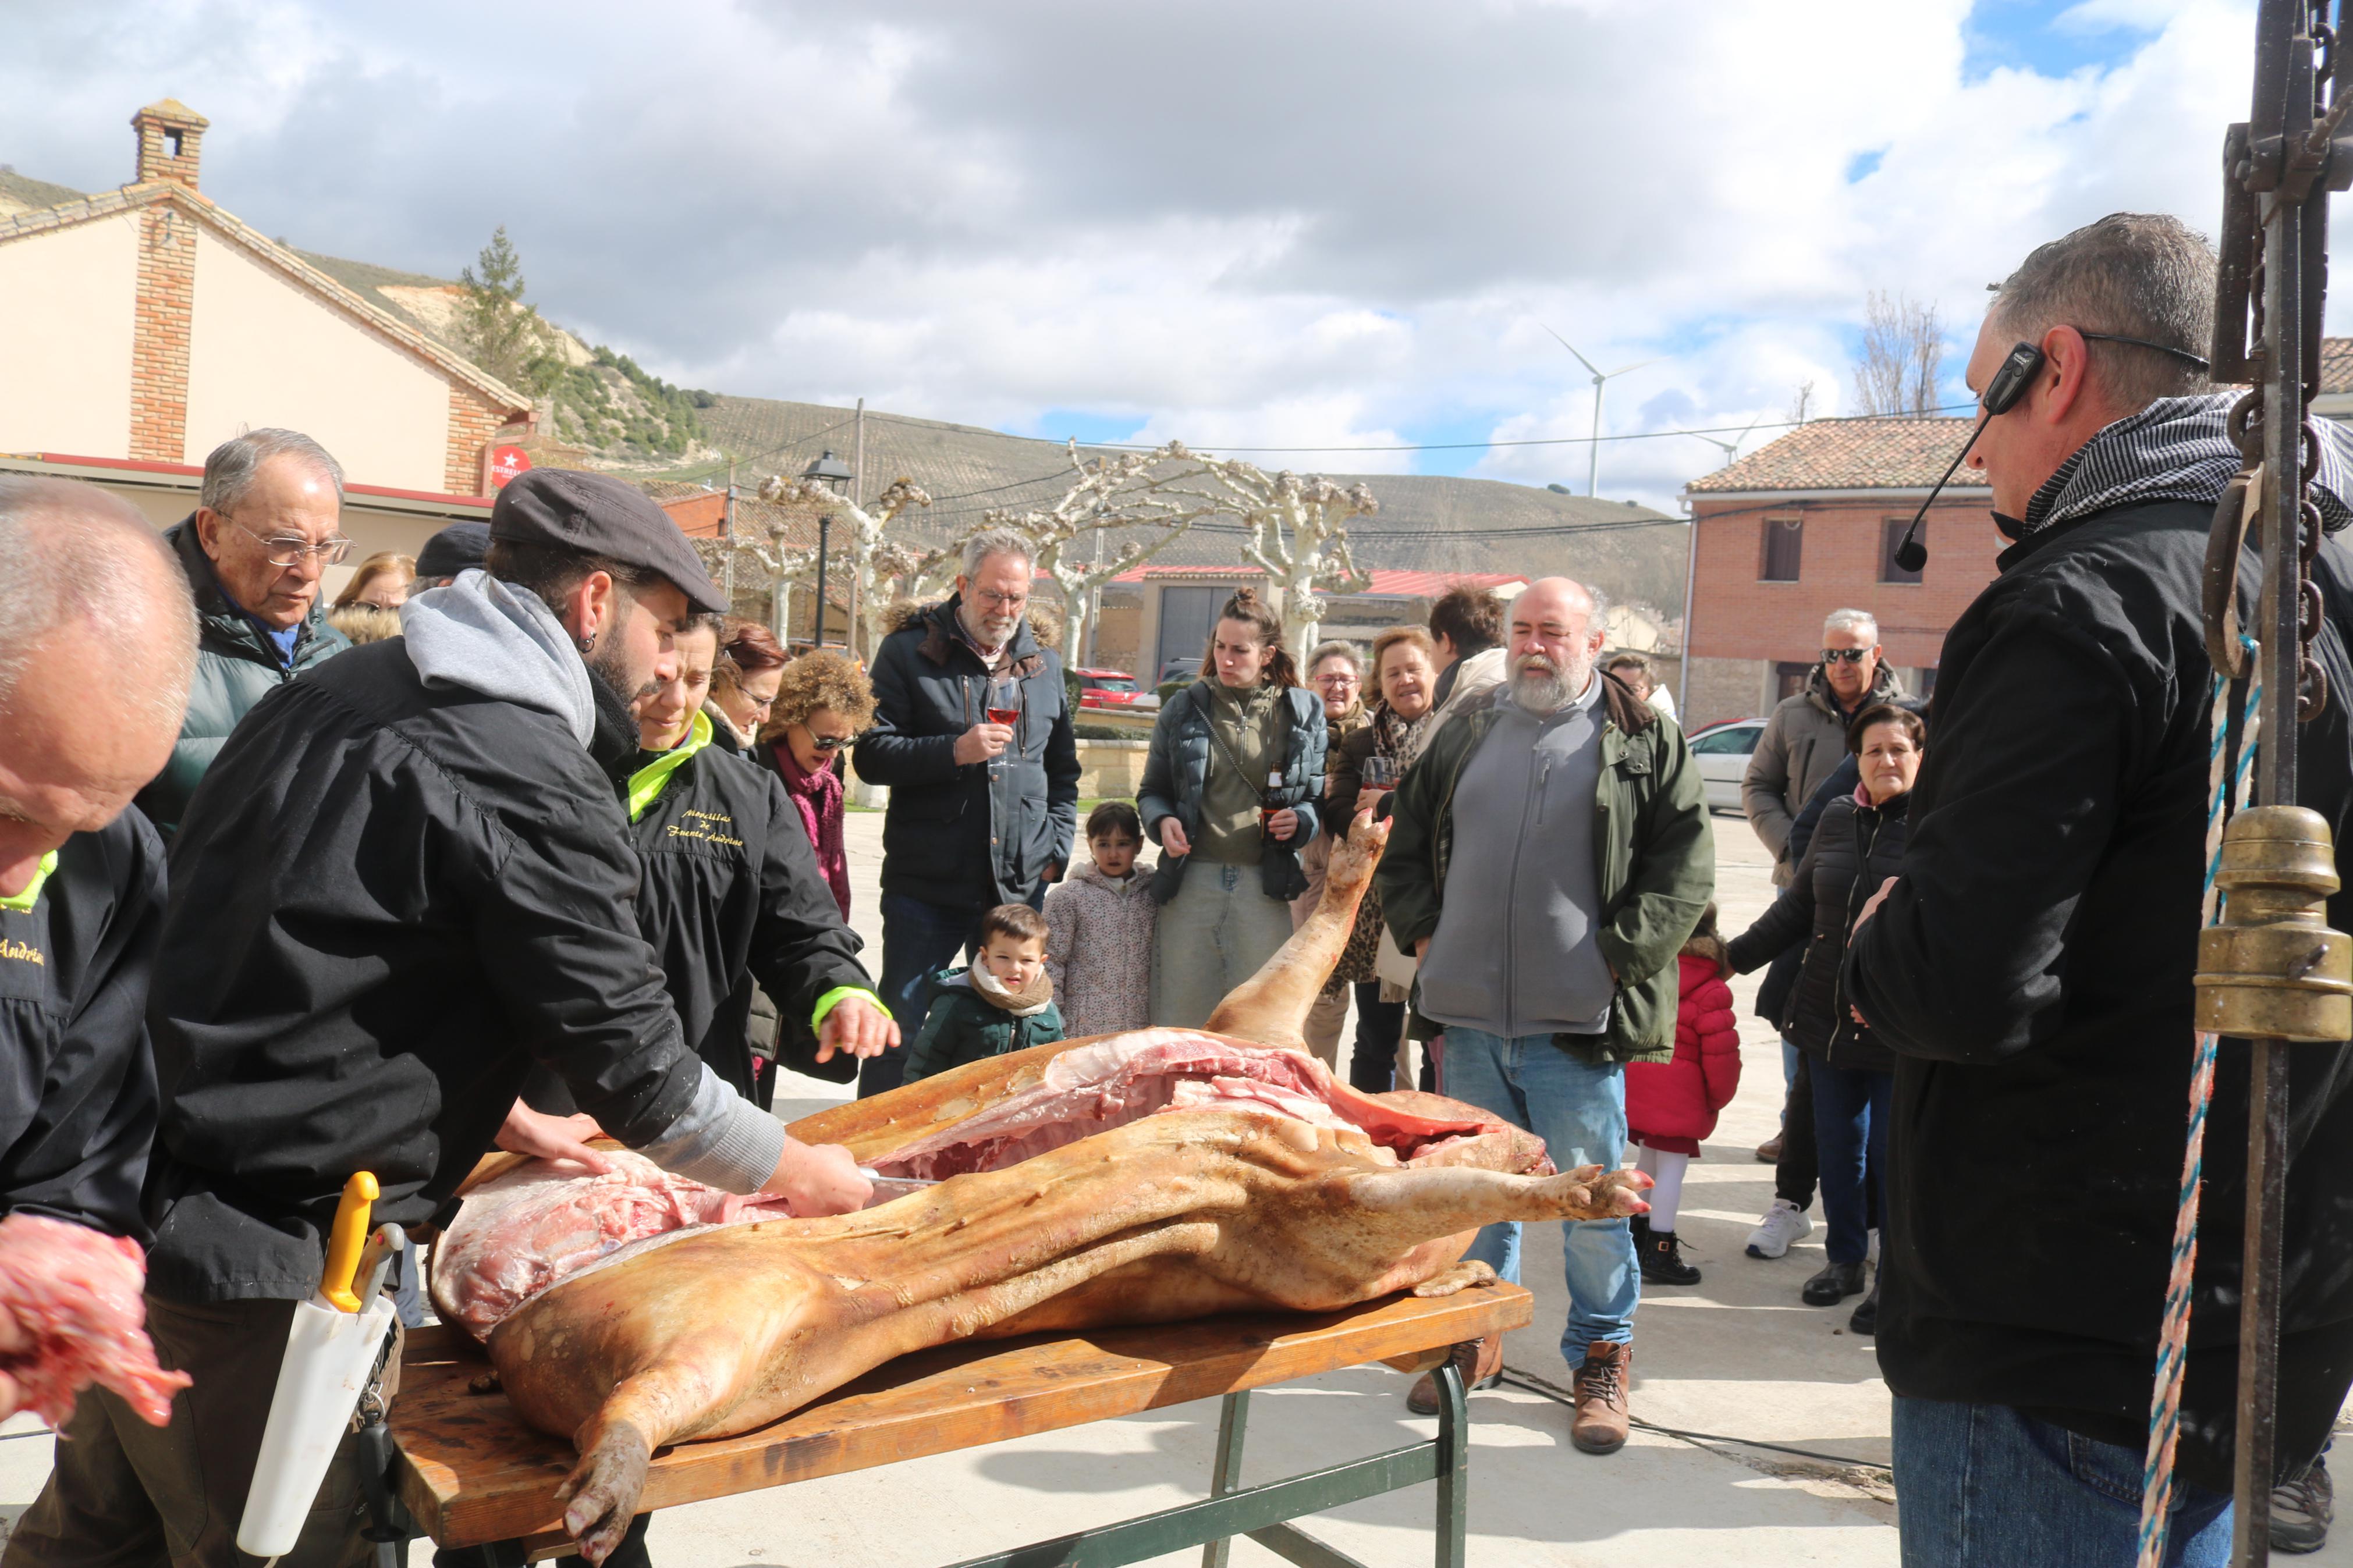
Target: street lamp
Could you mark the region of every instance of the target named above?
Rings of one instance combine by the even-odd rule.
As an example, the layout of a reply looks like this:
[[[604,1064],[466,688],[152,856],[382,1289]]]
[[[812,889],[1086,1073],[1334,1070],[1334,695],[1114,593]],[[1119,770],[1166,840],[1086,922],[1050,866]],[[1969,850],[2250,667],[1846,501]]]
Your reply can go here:
[[[818,522],[819,537],[816,582],[816,607],[813,626],[813,645],[820,648],[824,647],[824,634],[828,610],[826,584],[830,525],[833,520],[829,511],[821,515]],[[827,449],[803,470],[802,479],[837,488],[847,483],[853,478],[851,468],[838,459],[831,449]]]

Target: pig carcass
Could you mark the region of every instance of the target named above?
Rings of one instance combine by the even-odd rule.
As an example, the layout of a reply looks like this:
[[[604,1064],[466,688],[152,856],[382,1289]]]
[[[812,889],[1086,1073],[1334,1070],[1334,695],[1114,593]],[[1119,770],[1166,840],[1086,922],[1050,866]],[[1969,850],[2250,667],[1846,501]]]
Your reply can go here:
[[[793,1131],[807,1141],[840,1142],[884,1174],[934,1178],[940,1184],[850,1215],[802,1219],[696,1188],[633,1160],[612,1178],[565,1177],[533,1161],[484,1171],[436,1254],[432,1289],[441,1312],[483,1338],[507,1395],[526,1421],[575,1440],[581,1461],[564,1485],[565,1526],[596,1562],[627,1531],[654,1449],[675,1441],[740,1434],[774,1421],[895,1356],[952,1340],[1190,1318],[1234,1310],[1331,1310],[1400,1290],[1439,1295],[1492,1279],[1484,1266],[1457,1261],[1480,1226],[1503,1219],[1590,1219],[1641,1212],[1640,1175],[1595,1168],[1556,1173],[1537,1140],[1472,1107],[1413,1091],[1366,1096],[1340,1084],[1298,1045],[1300,1022],[1336,957],[1387,833],[1363,817],[1335,853],[1322,906],[1261,973],[1225,1001],[1204,1031],[1151,1029],[1040,1047],[970,1066],[808,1119]]]

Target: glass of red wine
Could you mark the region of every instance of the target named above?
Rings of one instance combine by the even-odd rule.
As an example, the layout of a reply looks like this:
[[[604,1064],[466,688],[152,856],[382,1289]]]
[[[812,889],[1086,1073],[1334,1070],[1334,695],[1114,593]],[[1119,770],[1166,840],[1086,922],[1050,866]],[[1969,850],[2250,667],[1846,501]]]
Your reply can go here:
[[[987,699],[987,718],[991,724],[1017,728],[1020,716],[1020,686],[1018,679],[1008,676],[991,679]],[[1018,750],[1018,734],[1017,730],[1007,750]],[[1000,772],[1004,766],[1005,753],[1001,752],[994,765]]]

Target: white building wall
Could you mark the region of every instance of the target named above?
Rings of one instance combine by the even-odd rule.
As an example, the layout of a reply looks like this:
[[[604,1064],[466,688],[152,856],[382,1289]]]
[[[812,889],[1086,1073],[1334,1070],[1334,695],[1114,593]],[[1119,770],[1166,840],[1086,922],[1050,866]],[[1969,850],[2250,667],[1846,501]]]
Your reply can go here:
[[[138,218],[121,214],[0,245],[0,450],[123,458],[129,456],[133,331],[137,285]]]
[[[199,228],[184,461],[200,465],[214,447],[245,428],[277,426],[308,433],[335,456],[352,482],[437,492],[444,488],[450,392],[444,377],[215,234]]]

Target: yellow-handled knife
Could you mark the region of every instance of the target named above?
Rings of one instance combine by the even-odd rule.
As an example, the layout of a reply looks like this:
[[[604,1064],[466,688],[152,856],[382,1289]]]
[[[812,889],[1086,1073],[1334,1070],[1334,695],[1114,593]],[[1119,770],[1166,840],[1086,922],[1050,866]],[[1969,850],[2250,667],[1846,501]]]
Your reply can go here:
[[[345,1313],[358,1313],[364,1305],[353,1288],[361,1253],[368,1234],[373,1204],[379,1195],[379,1184],[371,1172],[356,1172],[344,1185],[331,1231],[320,1293],[326,1301]]]

